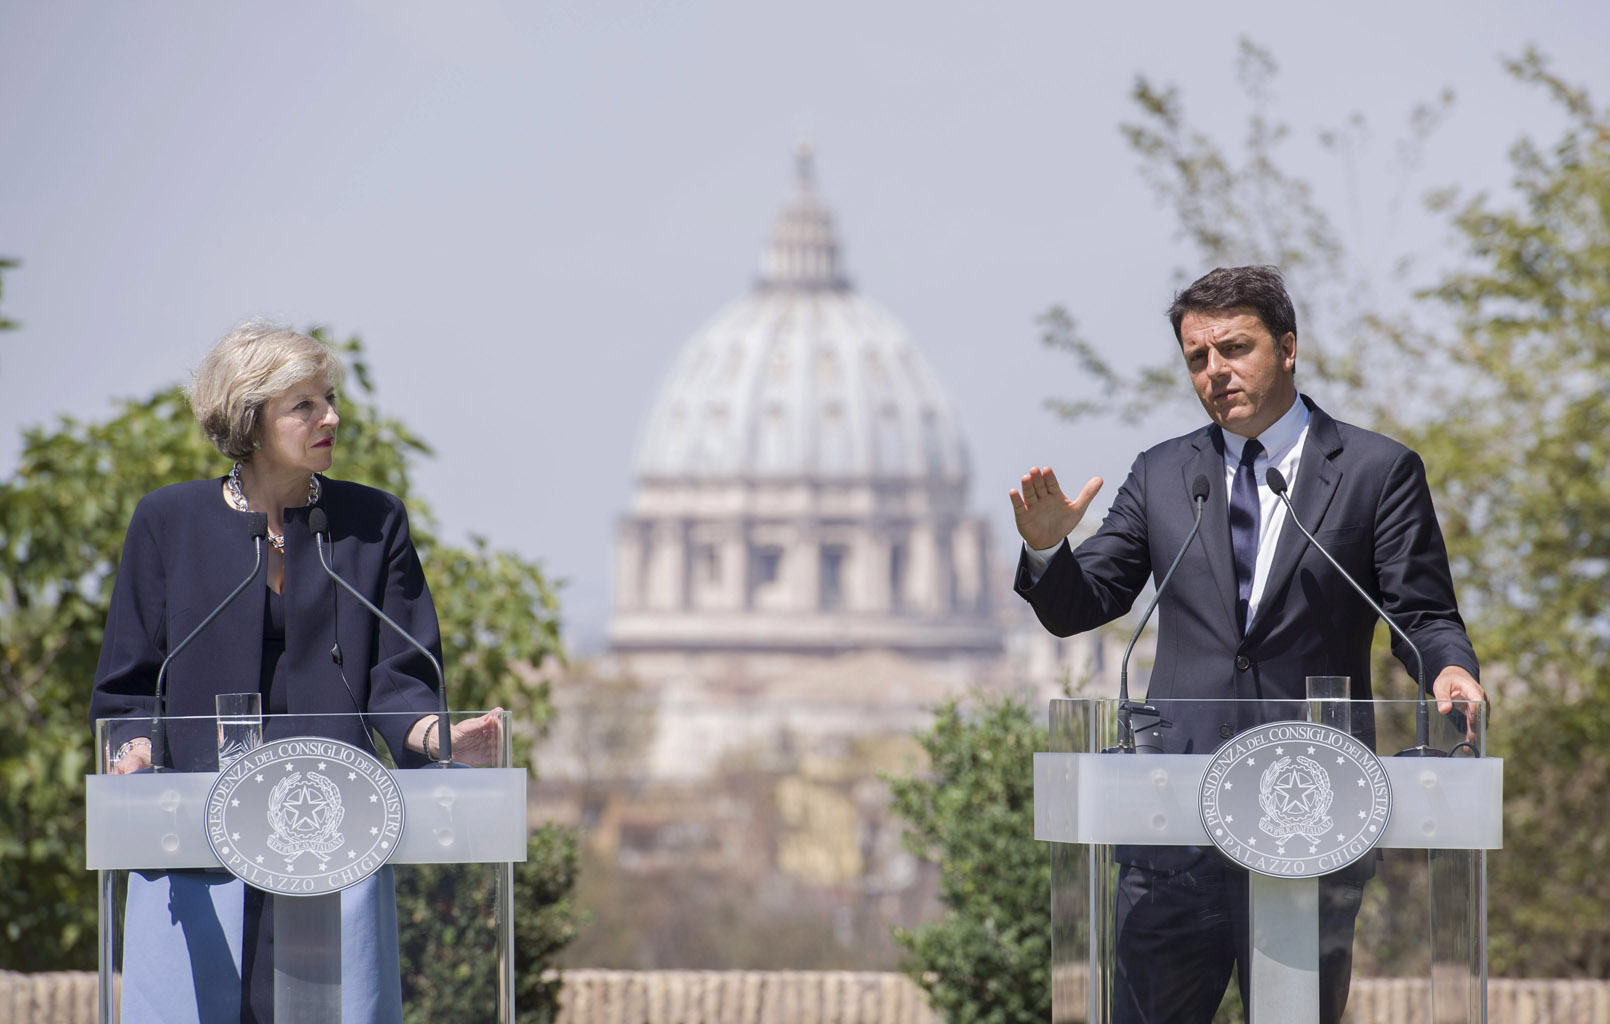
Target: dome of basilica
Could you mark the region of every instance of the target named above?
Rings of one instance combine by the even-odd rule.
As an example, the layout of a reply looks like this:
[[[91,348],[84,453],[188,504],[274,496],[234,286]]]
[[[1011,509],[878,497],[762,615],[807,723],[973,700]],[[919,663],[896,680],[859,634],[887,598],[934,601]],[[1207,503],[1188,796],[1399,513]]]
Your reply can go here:
[[[898,320],[855,292],[841,270],[832,216],[816,194],[809,151],[800,151],[796,191],[777,221],[751,294],[722,310],[684,345],[645,424],[631,509],[617,526],[615,608],[608,636],[615,652],[787,652],[826,655],[879,648],[937,658],[995,656],[1002,641],[991,615],[988,525],[966,510],[968,463],[960,430],[934,374]]]
[[[962,435],[933,372],[898,320],[875,303],[857,294],[842,270],[832,216],[816,192],[809,150],[798,154],[796,193],[779,215],[752,292],[721,310],[684,345],[648,418],[637,462],[637,474],[644,479],[800,478],[822,480],[914,480],[964,489],[969,466]]]

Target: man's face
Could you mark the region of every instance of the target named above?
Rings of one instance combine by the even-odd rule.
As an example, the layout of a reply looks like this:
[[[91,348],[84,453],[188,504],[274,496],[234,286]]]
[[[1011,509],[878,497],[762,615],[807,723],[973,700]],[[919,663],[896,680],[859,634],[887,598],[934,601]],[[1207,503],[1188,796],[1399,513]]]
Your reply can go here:
[[[1212,420],[1224,429],[1250,439],[1260,434],[1289,410],[1296,398],[1294,375],[1296,355],[1296,336],[1289,332],[1277,341],[1252,309],[1239,307],[1229,309],[1185,314],[1180,327],[1182,351],[1196,394]]]

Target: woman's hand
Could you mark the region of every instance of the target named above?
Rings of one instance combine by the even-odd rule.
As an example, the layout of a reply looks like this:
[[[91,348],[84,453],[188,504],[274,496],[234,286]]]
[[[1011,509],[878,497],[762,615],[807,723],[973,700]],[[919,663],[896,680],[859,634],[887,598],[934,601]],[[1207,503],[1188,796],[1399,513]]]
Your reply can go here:
[[[497,765],[501,758],[503,738],[500,719],[503,709],[499,707],[480,716],[457,723],[450,729],[453,761],[475,767],[487,767]],[[420,719],[411,731],[408,740],[409,747],[433,760],[440,756],[440,747],[437,736],[438,716],[432,715]]]
[[[503,709],[499,707],[483,715],[457,723],[451,728],[452,754],[455,761],[475,767],[487,767],[496,765],[501,758],[503,741],[500,717]]]
[[[151,741],[145,737],[139,737],[128,742],[114,754],[115,759],[111,767],[111,772],[115,774],[131,774],[150,767],[152,751]]]

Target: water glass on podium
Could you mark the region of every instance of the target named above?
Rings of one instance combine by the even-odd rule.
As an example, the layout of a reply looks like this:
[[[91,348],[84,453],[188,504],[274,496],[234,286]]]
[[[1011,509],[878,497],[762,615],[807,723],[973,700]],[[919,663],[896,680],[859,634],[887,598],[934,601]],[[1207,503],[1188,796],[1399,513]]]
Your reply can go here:
[[[220,771],[227,769],[235,760],[262,743],[263,731],[261,696],[259,692],[216,695],[218,767]]]
[[[1314,723],[1326,725],[1351,734],[1350,677],[1335,675],[1306,676],[1306,692],[1309,710],[1309,720]]]

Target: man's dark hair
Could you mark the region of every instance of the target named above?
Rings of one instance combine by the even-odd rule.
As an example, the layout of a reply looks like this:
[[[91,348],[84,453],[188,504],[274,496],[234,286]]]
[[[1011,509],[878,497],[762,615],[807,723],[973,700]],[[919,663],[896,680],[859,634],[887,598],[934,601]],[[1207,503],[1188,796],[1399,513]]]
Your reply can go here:
[[[1279,270],[1273,266],[1243,266],[1228,268],[1217,268],[1200,278],[1178,294],[1167,312],[1177,339],[1182,345],[1181,322],[1187,313],[1218,312],[1238,307],[1251,307],[1277,343],[1286,333],[1296,334],[1296,315]]]

